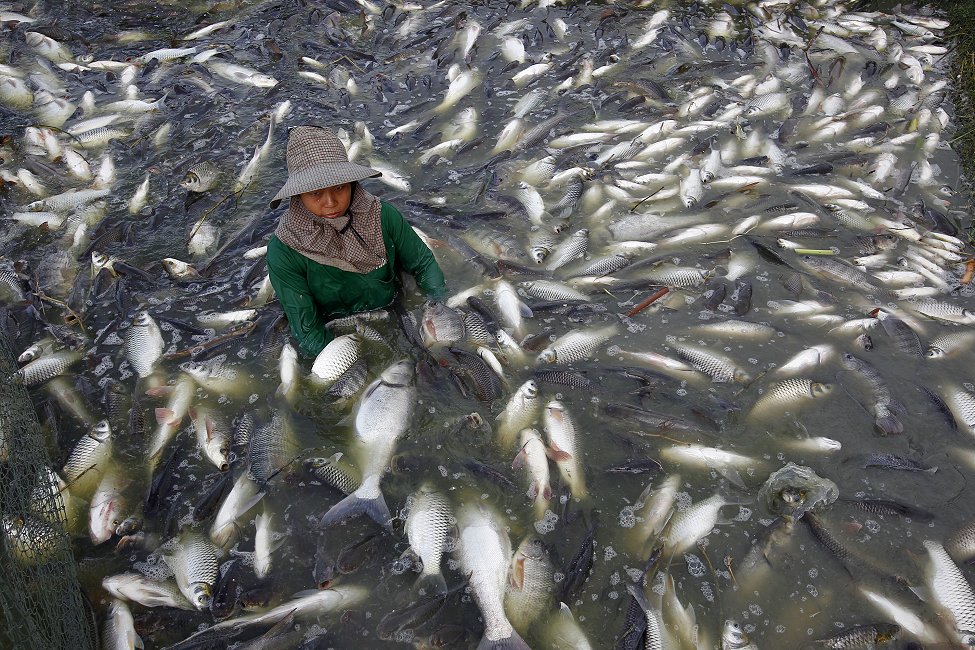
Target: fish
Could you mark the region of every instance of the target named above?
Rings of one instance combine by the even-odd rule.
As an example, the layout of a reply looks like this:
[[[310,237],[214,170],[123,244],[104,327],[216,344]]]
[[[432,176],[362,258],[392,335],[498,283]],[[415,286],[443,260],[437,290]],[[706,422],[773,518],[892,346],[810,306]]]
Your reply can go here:
[[[524,467],[528,477],[529,487],[526,495],[533,501],[536,518],[541,520],[548,509],[552,493],[546,447],[539,433],[536,429],[525,428],[520,432],[520,447],[511,466],[516,469]]]
[[[133,318],[130,326],[125,332],[125,340],[124,349],[126,358],[141,379],[151,375],[163,352],[165,343],[159,325],[146,310],[140,310]]]
[[[924,540],[923,545],[928,554],[929,561],[926,571],[926,581],[932,595],[939,605],[950,614],[949,624],[954,631],[956,642],[969,645],[975,637],[975,592],[943,546],[938,541]]]
[[[41,384],[64,373],[75,363],[81,359],[81,355],[77,350],[63,349],[38,358],[31,361],[16,371],[16,378],[26,386],[30,387]]]
[[[763,394],[759,398],[747,416],[748,420],[764,419],[775,416],[781,415],[783,411],[787,411],[797,408],[810,401],[818,399],[830,394],[832,390],[832,385],[801,378],[791,378],[774,384]]]
[[[537,420],[541,404],[538,394],[538,385],[534,380],[529,379],[519,387],[509,400],[503,411],[497,415],[498,424],[497,429],[500,444],[506,448],[510,448],[521,431],[532,426]]]
[[[170,580],[159,581],[150,579],[141,574],[133,573],[124,573],[119,575],[106,576],[102,581],[102,587],[114,597],[124,601],[136,602],[145,607],[166,607],[187,610],[191,610],[195,607],[185,598],[176,584]]]
[[[237,521],[253,508],[266,494],[252,479],[247,472],[240,472],[233,486],[219,507],[210,530],[210,537],[216,546],[223,549],[230,547],[235,539],[239,532]]]
[[[508,583],[504,598],[504,608],[509,621],[514,628],[523,634],[550,609],[553,601],[555,583],[554,578],[555,569],[551,562],[546,546],[537,536],[529,534],[520,543],[513,556],[511,566],[508,570]]]
[[[872,624],[858,625],[834,634],[826,638],[817,639],[812,642],[817,647],[836,649],[841,649],[861,647],[869,647],[879,644],[885,644],[898,638],[902,628],[898,624],[888,623],[874,623]]]
[[[427,586],[435,593],[446,593],[447,587],[440,568],[441,559],[446,547],[447,537],[452,527],[452,512],[450,504],[446,497],[426,482],[413,494],[408,502],[405,528],[410,545],[410,549],[420,560],[420,575],[417,586],[420,590]]]
[[[177,585],[184,596],[199,611],[208,608],[217,576],[218,567],[216,549],[210,539],[197,533],[189,532],[174,541],[174,548],[162,557],[174,574]]]
[[[674,513],[670,520],[669,525],[663,534],[668,552],[675,555],[682,553],[690,548],[700,539],[708,535],[718,523],[719,512],[722,507],[736,503],[719,494],[715,494]]]
[[[464,340],[466,336],[466,329],[464,325],[464,315],[459,311],[451,308],[439,302],[431,302],[424,310],[421,322],[420,333],[427,347],[432,347],[436,344],[452,344]]]
[[[551,400],[545,407],[543,411],[543,418],[544,428],[548,442],[548,456],[556,462],[563,479],[569,486],[573,497],[577,499],[583,499],[587,497],[587,490],[580,457],[579,438],[575,422],[563,404],[557,400]]]
[[[128,508],[126,502],[126,490],[131,482],[127,480],[117,468],[111,467],[102,472],[100,481],[91,499],[89,511],[89,532],[92,544],[99,545],[109,540],[122,525],[128,514]]]
[[[386,471],[398,440],[410,427],[415,401],[415,388],[413,384],[414,368],[412,362],[398,361],[387,367],[379,377],[369,385],[361,396],[355,419],[356,454],[362,473],[361,485],[344,499],[330,508],[319,520],[318,525],[322,528],[361,513],[366,514],[384,528],[389,529],[391,517],[380,487],[382,476]]]
[[[128,607],[123,600],[114,599],[109,606],[107,616],[104,622],[102,634],[106,650],[127,650],[144,647],[143,641],[136,631],[132,614]]]
[[[347,334],[333,338],[319,353],[312,365],[310,378],[313,383],[325,387],[330,387],[356,363],[361,354],[362,338],[357,334]]]
[[[897,416],[906,414],[904,407],[892,397],[889,387],[875,367],[870,363],[846,352],[841,358],[842,365],[847,369],[858,374],[872,394],[872,407],[874,418],[875,429],[883,435],[890,435],[903,433],[903,425]]]
[[[484,635],[478,647],[485,648],[527,649],[529,647],[514,628],[506,616],[503,601],[513,556],[510,540],[498,516],[485,504],[474,503],[463,505],[458,515],[459,534],[456,555],[462,572],[468,576],[469,585],[484,622]]]
[[[224,421],[207,407],[190,407],[188,412],[196,431],[198,445],[206,457],[221,471],[227,471],[229,467],[229,458],[231,441],[230,436],[230,429]]]
[[[722,635],[722,647],[728,650],[757,650],[758,646],[750,641],[749,637],[737,621],[730,619],[725,619]]]
[[[674,345],[673,347],[679,357],[691,363],[693,367],[711,377],[714,382],[724,383],[733,382],[746,383],[750,382],[750,376],[732,360],[724,356],[706,349],[693,347],[685,345]]]
[[[619,330],[615,324],[593,330],[575,330],[562,336],[538,354],[538,363],[571,363],[587,359],[607,341],[617,334]]]

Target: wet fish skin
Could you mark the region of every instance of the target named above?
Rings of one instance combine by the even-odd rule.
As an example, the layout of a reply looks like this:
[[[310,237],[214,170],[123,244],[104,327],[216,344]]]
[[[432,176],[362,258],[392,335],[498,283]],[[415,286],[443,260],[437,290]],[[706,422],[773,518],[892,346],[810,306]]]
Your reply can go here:
[[[865,648],[872,647],[876,644],[886,644],[894,640],[899,636],[901,629],[899,625],[891,623],[874,623],[855,626],[826,638],[813,641],[816,647],[826,648],[833,650],[842,650],[852,648]]]
[[[553,578],[554,568],[549,557],[548,550],[542,540],[532,534],[524,538],[515,552],[508,573],[508,584],[504,600],[505,611],[511,624],[518,630],[523,633],[551,607],[555,583]]]
[[[523,384],[518,389],[512,396],[502,412],[496,417],[499,422],[497,429],[500,443],[506,448],[511,447],[515,440],[515,436],[524,429],[533,425],[537,418],[541,404],[538,394],[538,386],[534,380],[530,379]]]
[[[430,484],[423,484],[411,497],[407,506],[408,512],[405,527],[411,550],[418,556],[421,562],[421,574],[417,582],[418,588],[428,584],[436,593],[445,593],[447,589],[440,567],[442,556],[446,547],[447,536],[451,529],[452,512],[448,499]]]
[[[934,519],[934,515],[920,509],[895,501],[890,500],[866,498],[862,499],[846,499],[840,498],[841,501],[859,509],[873,514],[899,516],[909,518],[921,522],[927,522]]]
[[[970,644],[975,637],[975,592],[943,546],[936,541],[926,540],[922,543],[928,552],[929,560],[927,571],[927,582],[933,596],[952,616],[956,640],[963,644]]]
[[[857,458],[863,468],[868,468],[875,467],[884,469],[899,470],[933,473],[939,468],[930,466],[922,462],[899,456],[894,454],[882,452],[875,452],[862,455]]]
[[[497,515],[484,504],[474,504],[463,507],[458,515],[460,531],[456,553],[463,573],[467,575],[476,602],[481,612],[485,627],[484,636],[479,647],[527,650],[528,646],[514,629],[505,614],[503,600],[508,572],[513,556],[509,537]]]
[[[318,525],[322,528],[364,512],[386,529],[390,527],[390,514],[380,487],[381,478],[386,471],[398,440],[410,426],[415,405],[414,366],[412,362],[399,361],[386,368],[377,380],[371,383],[362,395],[355,421],[355,435],[358,446],[357,453],[363,478],[359,487],[351,494],[328,510],[322,517]]]
[[[178,540],[172,552],[163,556],[164,560],[174,573],[178,586],[185,597],[199,610],[208,609],[217,575],[218,569],[216,549],[208,538],[196,533],[187,533]]]
[[[556,463],[563,478],[570,487],[573,497],[580,499],[587,497],[587,491],[579,445],[579,435],[574,420],[561,402],[557,400],[551,400],[545,407],[543,411],[543,418],[544,428],[548,442],[548,454]]]
[[[872,364],[849,353],[845,353],[841,358],[841,363],[846,369],[854,372],[862,378],[871,391],[873,399],[873,410],[875,429],[883,435],[892,435],[904,432],[903,425],[896,414],[904,414],[904,408],[893,399],[888,385],[879,372]]]
[[[347,334],[336,337],[325,346],[315,359],[311,371],[313,381],[323,386],[331,387],[338,379],[356,363],[361,352],[362,338],[357,334]]]

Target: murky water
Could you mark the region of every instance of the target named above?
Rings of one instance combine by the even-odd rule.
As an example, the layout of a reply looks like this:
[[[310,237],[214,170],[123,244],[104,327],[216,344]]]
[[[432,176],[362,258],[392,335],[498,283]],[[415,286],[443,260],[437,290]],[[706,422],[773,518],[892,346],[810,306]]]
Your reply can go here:
[[[673,288],[666,298],[631,318],[624,315],[658,286],[637,263],[599,282],[581,282],[596,309],[536,310],[525,331],[555,338],[571,330],[620,323],[619,334],[576,368],[586,371],[594,386],[582,390],[541,382],[542,402],[560,398],[578,423],[589,501],[570,499],[551,463],[554,493],[549,515],[538,523],[511,451],[500,449],[490,427],[466,427],[461,417],[476,411],[489,425],[537,364],[508,366],[505,396],[491,405],[464,398],[446,370],[420,372],[416,416],[382,488],[393,511],[425,480],[439,487],[454,504],[487,502],[505,518],[514,548],[527,533],[540,533],[560,577],[597,519],[592,575],[567,605],[594,647],[611,647],[624,628],[628,584],[646,564],[645,548],[633,542],[632,507],[649,483],[680,473],[679,507],[720,493],[745,503],[722,507],[720,523],[699,545],[664,562],[682,604],[694,606],[703,647],[717,647],[724,618],[738,619],[760,648],[793,647],[847,627],[886,620],[852,586],[862,580],[934,623],[937,611],[895,582],[855,566],[848,571],[801,523],[756,576],[735,571],[771,517],[755,496],[769,474],[791,461],[837,483],[841,497],[891,499],[935,514],[931,523],[870,514],[839,501],[818,516],[842,544],[878,561],[913,585],[922,581],[925,539],[941,540],[970,519],[971,424],[952,429],[919,385],[942,396],[971,380],[969,350],[940,360],[905,355],[873,320],[870,351],[854,342],[863,329],[836,328],[881,306],[907,321],[923,343],[964,326],[928,319],[880,283],[870,292],[810,273],[794,252],[775,243],[780,238],[851,261],[864,254],[857,236],[895,234],[874,271],[905,270],[898,260],[918,247],[911,234],[952,229],[923,208],[967,226],[967,205],[957,190],[960,168],[950,147],[951,109],[935,85],[945,81],[942,56],[912,49],[924,78],[911,81],[912,65],[891,64],[897,47],[924,46],[931,39],[908,36],[881,14],[855,18],[879,27],[890,43],[880,54],[864,33],[842,35],[857,48],[838,57],[831,41],[803,51],[800,45],[822,28],[837,34],[835,14],[805,6],[758,29],[758,18],[741,9],[721,39],[716,6],[676,3],[647,6],[514,7],[501,4],[406,6],[248,3],[240,8],[91,6],[39,21],[81,61],[125,61],[179,43],[274,77],[273,89],[232,82],[189,56],[133,68],[140,98],[166,97],[165,109],[118,121],[129,133],[105,147],[82,149],[94,168],[104,154],[117,169],[103,214],[89,224],[89,237],[72,246],[72,233],[11,224],[4,234],[4,255],[38,270],[49,322],[61,322],[73,287],[87,288],[89,241],[150,275],[94,284],[78,307],[86,336],[85,359],[69,374],[96,420],[106,415],[101,388],[107,378],[122,381],[148,419],[166,399],[143,395],[120,348],[125,326],[141,304],[157,317],[194,324],[197,313],[238,309],[254,296],[265,271],[241,253],[264,243],[279,216],[265,206],[284,180],[285,127],[311,123],[343,128],[362,160],[393,167],[411,182],[409,193],[372,180],[369,185],[432,239],[451,294],[478,286],[490,305],[494,286],[454,243],[457,236],[487,255],[484,232],[512,234],[523,249],[515,261],[530,266],[531,223],[514,208],[524,167],[553,152],[557,171],[583,167],[582,196],[563,217],[560,202],[573,183],[535,183],[550,214],[542,219],[559,240],[588,227],[590,259],[622,250],[607,226],[638,211],[680,218],[669,233],[646,237],[660,247],[632,255],[751,283],[753,295],[743,320],[771,325],[778,333],[748,339],[694,330],[697,325],[735,315],[728,300],[714,312],[702,306],[705,287]],[[350,451],[349,408],[306,382],[292,407],[275,398],[281,337],[273,335],[275,303],[262,307],[255,331],[219,350],[240,375],[239,387],[223,395],[200,388],[192,400],[230,422],[250,412],[263,424],[276,412],[289,422],[295,461],[270,482],[264,503],[286,540],[273,556],[270,605],[315,586],[312,571],[319,548],[333,557],[363,540],[368,550],[336,583],[369,586],[370,597],[351,611],[301,623],[302,634],[328,630],[318,647],[393,646],[375,632],[382,616],[410,601],[414,575],[391,570],[408,543],[402,531],[376,538],[376,525],[360,519],[319,534],[313,524],[340,495],[301,471],[302,459]],[[158,547],[190,520],[189,511],[219,474],[198,450],[188,418],[172,445],[181,449],[172,504],[144,522],[145,545],[120,551],[87,542],[83,515],[77,529],[77,555],[87,592],[101,613],[109,600],[99,583],[104,576],[136,569],[160,576]],[[749,384],[661,379],[646,385],[618,371],[631,361],[608,354],[609,346],[676,356],[682,343],[723,354],[753,378]],[[27,74],[30,84],[78,103],[89,90],[98,106],[118,98],[126,72],[64,69],[36,63],[21,26],[3,33],[3,61]],[[829,395],[757,423],[746,414],[777,379],[773,370],[807,347],[831,344],[834,357],[799,376],[833,385]],[[64,164],[20,143],[35,114],[7,106],[0,115],[5,170],[31,169],[52,194],[86,184],[65,174]],[[613,464],[650,457],[687,442],[748,455],[736,487],[720,471],[662,460],[662,473],[606,473]],[[873,363],[904,409],[902,435],[876,434],[869,392],[838,360],[845,351]],[[131,606],[147,648],[177,642],[212,621],[209,614]],[[491,161],[517,101],[537,90],[542,100],[523,116],[522,135],[561,110],[569,114],[549,135]],[[121,425],[113,452],[131,480],[127,510],[137,514],[148,485],[144,441]],[[372,324],[388,343],[365,345],[370,379],[413,350],[394,319]],[[699,432],[646,426],[607,415],[605,405],[625,402],[696,422]],[[179,376],[180,352],[223,332],[194,333],[162,322],[167,355],[159,374],[170,383]],[[254,181],[234,197],[234,180],[268,134],[269,114],[285,100],[291,106]],[[772,227],[767,221],[781,212],[811,210],[790,188],[832,184],[811,225]],[[448,605],[439,623],[467,630],[457,647],[475,646],[481,634],[478,609],[467,595]],[[50,427],[56,466],[87,428],[55,402]],[[220,170],[218,187],[188,206],[180,181],[189,167],[207,159]],[[700,172],[712,150],[721,151],[721,167],[692,208],[681,200],[682,174]],[[931,298],[970,308],[970,290],[952,291],[963,274],[967,248],[959,261],[941,261],[943,289]],[[938,471],[911,472],[862,467],[860,454],[886,452],[923,461]],[[219,243],[200,259],[190,258],[186,239],[202,216],[219,229]],[[450,66],[476,74],[476,85],[454,105],[439,110]],[[158,263],[165,257],[185,259],[206,272],[200,280],[173,282]],[[435,157],[427,150],[457,134],[451,124],[466,107],[476,110],[476,127]],[[20,349],[41,336],[41,326],[14,308],[13,329]],[[228,555],[250,562],[254,548],[253,511]],[[560,647],[546,627],[555,607],[523,635],[533,647]],[[760,256],[752,240],[768,246],[803,273],[804,290],[792,294],[793,270]],[[505,33],[524,42],[527,62],[509,65],[500,52]],[[4,202],[7,214],[37,198],[11,181]],[[717,225],[692,243],[669,243],[663,238],[698,224]],[[510,78],[536,61],[553,67],[520,88]],[[488,464],[518,488],[502,485],[470,470],[470,460]],[[800,443],[821,436],[842,443],[839,451],[802,451]],[[229,24],[191,43],[173,40],[220,19]],[[126,205],[148,174],[147,206],[131,215]],[[600,165],[599,155],[638,136],[637,149]],[[768,93],[784,98],[780,108],[745,111]],[[573,148],[558,138],[588,131],[603,135]],[[400,632],[399,641],[427,644],[432,630]],[[826,161],[833,171],[808,177],[790,173]],[[475,22],[482,27],[465,59],[463,33]],[[53,252],[68,249],[79,261],[58,270]],[[669,9],[655,38],[640,44],[661,9]],[[762,223],[745,237],[732,229],[755,214]],[[680,139],[658,153],[635,153],[668,137]],[[453,559],[444,571],[451,587],[464,580]],[[891,173],[878,176],[884,153],[894,154]],[[414,120],[424,125],[392,137],[387,133]],[[794,301],[808,301],[809,313],[787,314]],[[571,278],[577,263],[554,272],[559,280]],[[421,296],[409,294],[406,307],[421,310]],[[845,208],[849,218],[830,213],[829,203]],[[38,403],[54,398],[39,386]]]

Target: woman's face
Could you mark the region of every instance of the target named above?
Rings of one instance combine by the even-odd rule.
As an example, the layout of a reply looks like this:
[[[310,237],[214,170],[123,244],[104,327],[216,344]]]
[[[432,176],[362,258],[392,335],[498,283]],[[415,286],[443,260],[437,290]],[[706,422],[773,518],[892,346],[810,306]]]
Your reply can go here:
[[[303,193],[300,197],[304,207],[317,217],[324,218],[334,218],[344,215],[349,207],[352,195],[352,182],[321,189],[315,191]]]

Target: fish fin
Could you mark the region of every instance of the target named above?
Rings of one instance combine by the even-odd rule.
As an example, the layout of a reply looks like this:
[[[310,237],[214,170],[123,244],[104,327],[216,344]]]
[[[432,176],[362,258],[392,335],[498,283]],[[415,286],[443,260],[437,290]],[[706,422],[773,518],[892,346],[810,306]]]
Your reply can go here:
[[[933,602],[932,594],[928,587],[919,585],[914,585],[909,587],[912,592],[922,601],[928,603]]]
[[[539,496],[540,490],[537,482],[532,482],[529,486],[527,493],[527,495],[530,499],[534,500]]]
[[[908,411],[902,403],[897,400],[892,399],[889,403],[888,407],[890,411],[902,417],[908,417]]]
[[[144,650],[145,646],[143,641],[141,637],[136,633],[135,635],[134,633],[133,646],[140,650]]]
[[[572,458],[571,454],[554,446],[546,448],[546,455],[552,460],[556,462],[566,461]]]
[[[491,640],[486,637],[482,638],[477,647],[477,650],[531,650],[530,646],[524,641],[516,631],[512,629],[510,636],[505,638],[495,640]]]
[[[421,574],[414,584],[414,591],[419,592],[439,594],[445,594],[448,590],[445,579],[438,570],[437,572],[426,574]]]
[[[145,392],[146,395],[152,397],[160,397],[169,396],[174,390],[172,386],[155,386],[147,389]]]
[[[882,411],[877,414],[874,421],[875,429],[880,433],[885,436],[895,435],[903,433],[903,425],[897,417],[889,411]]]
[[[158,424],[171,424],[175,414],[173,410],[171,409],[161,407],[157,407],[154,412],[156,420]]]
[[[547,483],[542,486],[542,495],[545,500],[550,500],[552,496],[552,490],[550,484]]]
[[[377,497],[369,499],[363,498],[354,492],[330,508],[322,517],[319,522],[319,527],[323,529],[331,524],[338,523],[362,513],[366,514],[386,530],[391,530],[391,515],[381,491]]]
[[[524,557],[515,561],[513,569],[510,573],[509,578],[509,585],[518,591],[522,591],[524,586],[525,564]]]
[[[742,478],[737,469],[728,467],[723,468],[714,468],[718,473],[730,483],[735,486],[742,489],[746,487]]]
[[[530,318],[534,316],[532,309],[526,304],[522,302],[519,302],[519,311],[522,317]]]
[[[206,435],[207,441],[212,441],[214,438],[214,432],[216,429],[216,424],[212,416],[208,415],[205,418]]]
[[[523,448],[515,457],[512,463],[512,468],[517,469],[524,467],[527,462],[527,454]]]

